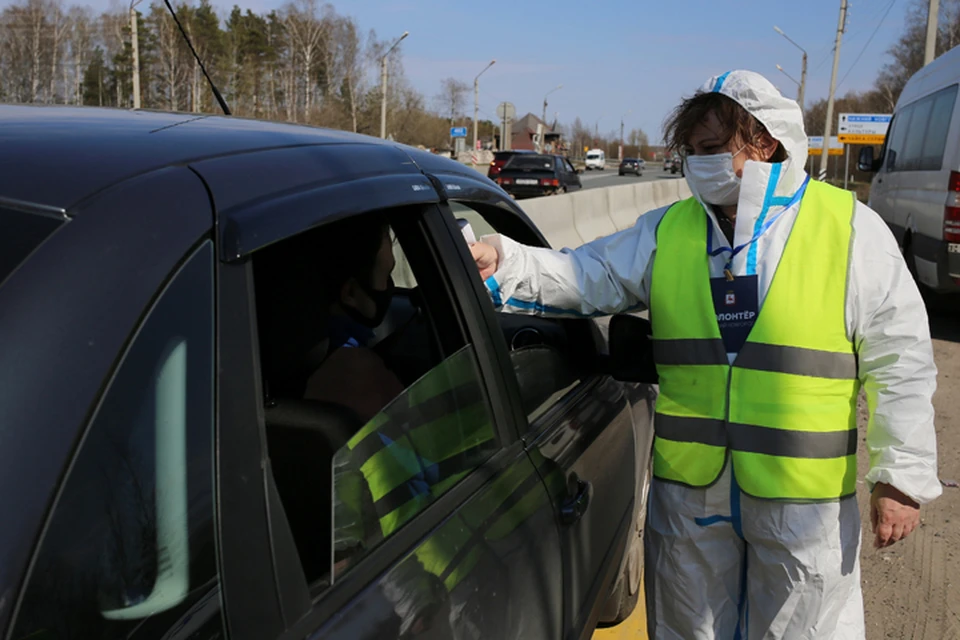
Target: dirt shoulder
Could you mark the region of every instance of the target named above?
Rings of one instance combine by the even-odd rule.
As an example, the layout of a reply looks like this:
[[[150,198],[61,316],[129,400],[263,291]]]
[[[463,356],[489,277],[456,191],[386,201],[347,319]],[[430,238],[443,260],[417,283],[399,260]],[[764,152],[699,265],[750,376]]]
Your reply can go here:
[[[921,525],[908,540],[880,552],[873,548],[869,512],[869,496],[861,483],[859,500],[863,523],[862,575],[868,639],[960,640],[960,488],[945,487],[941,498],[921,509]],[[932,302],[930,311],[936,363],[938,368],[938,390],[934,399],[940,473],[941,479],[960,481],[960,302]],[[860,412],[861,435],[860,468],[861,478],[867,469],[868,457],[863,447],[867,415],[862,402]]]

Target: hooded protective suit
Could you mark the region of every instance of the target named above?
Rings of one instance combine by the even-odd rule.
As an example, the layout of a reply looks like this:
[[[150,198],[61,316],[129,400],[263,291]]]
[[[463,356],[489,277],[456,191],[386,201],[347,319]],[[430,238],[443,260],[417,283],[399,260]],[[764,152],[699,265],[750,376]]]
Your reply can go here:
[[[741,491],[728,463],[718,480],[706,489],[654,480],[649,498],[646,543],[647,606],[651,638],[861,638],[865,635],[858,559],[861,539],[860,516],[855,497],[820,503],[790,503],[752,498]],[[870,419],[866,437],[871,462],[866,484],[887,483],[923,504],[942,492],[936,473],[936,444],[931,400],[937,380],[924,304],[888,228],[875,212],[859,202],[853,213],[844,315],[848,339],[855,345],[858,375],[869,401]],[[643,214],[634,227],[572,250],[554,251],[523,246],[500,235],[483,239],[501,253],[498,270],[486,283],[493,299],[504,311],[550,315],[605,315],[648,307],[659,225],[668,207]],[[769,81],[752,71],[734,71],[710,79],[699,91],[719,91],[744,107],[786,148],[789,158],[781,164],[747,161],[743,170],[734,235],[734,247],[748,242],[765,221],[776,219],[750,248],[735,255],[730,268],[734,276],[756,275],[761,309],[800,208],[795,196],[806,178],[807,141],[798,104],[782,97]],[[709,259],[710,277],[721,277],[728,257],[719,254]],[[705,206],[715,240],[729,247],[710,206]]]

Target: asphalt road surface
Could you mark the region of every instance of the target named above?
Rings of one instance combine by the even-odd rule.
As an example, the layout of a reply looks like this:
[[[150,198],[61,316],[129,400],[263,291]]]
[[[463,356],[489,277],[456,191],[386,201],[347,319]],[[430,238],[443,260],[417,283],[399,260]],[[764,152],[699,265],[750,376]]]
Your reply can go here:
[[[679,173],[675,174],[663,171],[659,165],[653,166],[648,165],[648,168],[643,171],[642,177],[637,177],[631,174],[619,176],[615,166],[602,171],[591,170],[583,172],[580,177],[584,189],[604,188],[640,182],[645,182],[664,179],[683,179]]]

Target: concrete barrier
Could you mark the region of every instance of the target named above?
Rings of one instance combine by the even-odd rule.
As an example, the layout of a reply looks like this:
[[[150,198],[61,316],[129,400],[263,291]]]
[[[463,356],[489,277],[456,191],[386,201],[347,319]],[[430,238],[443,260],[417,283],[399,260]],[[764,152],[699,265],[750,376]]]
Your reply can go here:
[[[615,188],[609,188],[574,192],[571,196],[574,213],[574,223],[579,236],[586,242],[615,233],[617,229],[610,216],[610,207],[609,194]]]
[[[571,194],[531,199],[517,202],[538,226],[554,248],[570,247],[574,248],[584,243],[634,226],[638,218],[648,212],[674,203],[692,195],[685,180],[666,179],[605,188],[578,191]]]
[[[574,217],[573,201],[571,195],[539,198],[523,201],[519,204],[546,237],[554,248],[568,247],[573,248],[579,246],[584,243],[576,228]]]

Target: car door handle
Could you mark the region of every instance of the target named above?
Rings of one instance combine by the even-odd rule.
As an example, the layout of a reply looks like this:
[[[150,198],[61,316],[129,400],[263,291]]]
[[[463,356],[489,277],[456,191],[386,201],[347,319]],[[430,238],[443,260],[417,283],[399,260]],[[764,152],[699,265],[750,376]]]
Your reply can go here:
[[[570,525],[575,523],[581,519],[589,506],[591,490],[591,486],[589,482],[584,482],[576,480],[576,494],[563,502],[560,508],[560,514],[561,522],[565,525]]]

